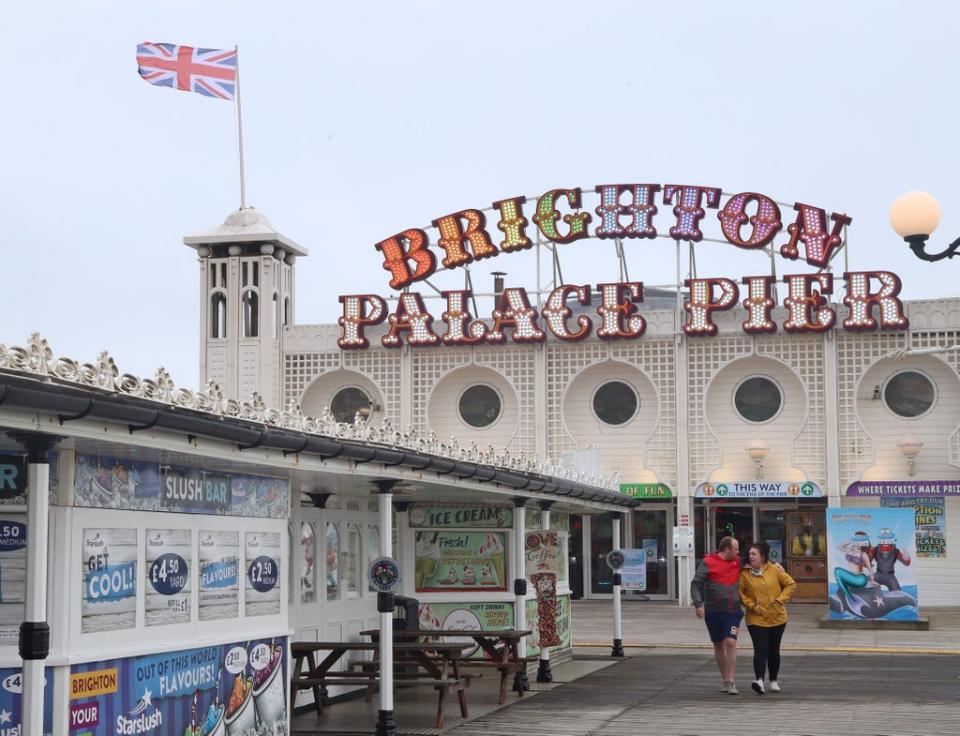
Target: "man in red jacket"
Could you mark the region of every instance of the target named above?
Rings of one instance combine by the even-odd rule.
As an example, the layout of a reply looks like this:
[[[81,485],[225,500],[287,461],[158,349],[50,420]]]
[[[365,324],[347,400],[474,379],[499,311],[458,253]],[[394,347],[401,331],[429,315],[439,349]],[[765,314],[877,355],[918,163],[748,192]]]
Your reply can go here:
[[[698,617],[705,620],[711,640],[714,646],[716,660],[723,680],[723,692],[736,695],[735,674],[738,633],[743,614],[739,592],[739,579],[741,568],[738,540],[729,536],[721,539],[716,553],[708,554],[700,563],[691,584],[691,598]]]

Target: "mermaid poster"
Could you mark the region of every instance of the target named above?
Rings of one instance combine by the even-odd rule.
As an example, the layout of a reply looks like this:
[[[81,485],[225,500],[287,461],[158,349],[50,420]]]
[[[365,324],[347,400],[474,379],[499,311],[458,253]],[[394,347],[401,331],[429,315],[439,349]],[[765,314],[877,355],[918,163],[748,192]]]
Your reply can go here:
[[[919,616],[918,591],[916,569],[915,519],[913,510],[900,508],[828,508],[827,521],[830,618],[852,620],[916,620]]]

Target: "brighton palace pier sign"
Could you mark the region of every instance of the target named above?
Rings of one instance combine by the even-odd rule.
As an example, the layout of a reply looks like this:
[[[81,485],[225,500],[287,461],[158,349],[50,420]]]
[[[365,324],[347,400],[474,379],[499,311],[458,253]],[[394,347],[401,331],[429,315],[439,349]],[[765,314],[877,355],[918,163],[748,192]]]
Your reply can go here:
[[[383,268],[391,274],[390,287],[402,291],[394,311],[389,314],[386,300],[374,294],[345,295],[338,298],[343,306],[338,344],[343,349],[368,348],[365,328],[387,322],[389,329],[380,340],[385,347],[465,346],[505,344],[508,335],[516,343],[543,342],[548,331],[562,341],[580,341],[592,333],[604,340],[630,340],[643,336],[647,323],[635,305],[643,301],[643,282],[602,283],[595,285],[563,284],[551,292],[540,311],[533,307],[524,288],[505,288],[487,323],[468,312],[469,290],[443,291],[442,327],[426,308],[421,294],[406,290],[413,283],[429,278],[439,267],[425,230],[413,227],[375,244],[384,257]],[[554,244],[568,244],[588,237],[628,239],[656,238],[657,195],[665,205],[674,205],[669,237],[679,241],[697,242],[704,238],[699,226],[708,209],[716,209],[724,238],[735,247],[752,251],[770,245],[785,226],[780,208],[770,197],[750,191],[730,196],[722,205],[720,188],[686,185],[618,184],[597,186],[596,224],[591,233],[592,214],[581,210],[581,189],[553,189],[537,199],[531,226],[524,214],[524,196],[493,202],[502,239],[495,246],[483,212],[470,208],[435,219],[442,267],[451,269],[502,254],[530,250],[532,227]],[[778,325],[771,319],[773,275],[742,277],[745,298],[740,302],[741,288],[730,278],[699,278],[684,280],[689,293],[683,330],[689,336],[716,336],[718,329],[711,315],[741,305],[747,311],[741,328],[748,334],[774,333]],[[847,313],[841,324],[847,331],[902,330],[908,326],[900,299],[901,280],[890,271],[845,272]],[[852,221],[849,216],[798,202],[793,205],[796,215],[779,250],[780,256],[824,270],[842,243],[843,228]],[[819,333],[833,328],[838,317],[823,295],[833,294],[833,275],[827,271],[785,275],[787,316],[781,327],[788,333]],[[573,321],[568,299],[588,307],[597,295],[596,321],[581,313]]]

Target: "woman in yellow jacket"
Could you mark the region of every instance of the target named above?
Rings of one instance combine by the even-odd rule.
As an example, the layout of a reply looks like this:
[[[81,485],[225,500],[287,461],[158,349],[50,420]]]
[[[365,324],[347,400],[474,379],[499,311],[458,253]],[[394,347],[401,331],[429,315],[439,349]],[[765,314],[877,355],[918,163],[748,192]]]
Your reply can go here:
[[[769,562],[769,545],[764,542],[751,544],[748,554],[748,565],[743,568],[739,582],[739,589],[743,605],[746,610],[746,623],[754,646],[754,670],[756,679],[750,686],[760,695],[764,694],[764,671],[769,669],[769,688],[771,692],[780,692],[778,681],[780,665],[780,646],[787,622],[786,603],[791,599],[796,587],[796,581],[778,564]]]

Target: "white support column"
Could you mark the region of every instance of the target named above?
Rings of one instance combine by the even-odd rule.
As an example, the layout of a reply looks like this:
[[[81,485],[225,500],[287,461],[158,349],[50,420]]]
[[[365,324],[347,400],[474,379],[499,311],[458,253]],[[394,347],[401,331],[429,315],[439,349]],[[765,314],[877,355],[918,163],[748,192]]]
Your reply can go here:
[[[513,555],[515,575],[514,585],[515,603],[515,629],[520,630],[526,629],[526,600],[527,584],[525,570],[525,538],[526,534],[525,519],[525,508],[526,498],[513,498],[514,508],[514,524],[515,550]],[[526,671],[522,670],[515,678],[514,690],[530,690]],[[518,645],[518,656],[522,658],[526,657],[526,640],[521,638]]]
[[[59,439],[48,435],[32,434],[11,434],[27,451],[28,514],[27,525],[27,560],[24,622],[20,626],[19,651],[23,663],[22,706],[22,736],[43,736],[45,661],[49,653],[50,633],[46,618],[47,600],[47,565],[49,509],[49,451]]]
[[[622,640],[621,582],[621,576],[619,570],[613,571],[612,582],[614,632],[611,656],[618,657],[624,656]],[[621,521],[619,513],[611,513],[612,535],[612,550],[622,549],[621,538]]]
[[[679,321],[683,313],[682,309],[677,312],[676,336],[674,340],[675,367],[674,386],[674,394],[677,420],[676,443],[676,480],[677,513],[676,526],[695,526],[692,492],[690,485],[690,464],[688,435],[689,419],[688,395],[689,381],[689,368],[687,356],[687,343],[682,333]],[[675,558],[677,562],[677,595],[679,607],[684,607],[690,604],[689,582],[692,578],[694,557],[681,556]],[[686,524],[682,523],[686,517]]]
[[[541,645],[538,665],[537,682],[552,682],[553,680],[550,664],[550,647]],[[550,509],[554,502],[550,501],[540,501],[539,505],[541,509],[541,529],[545,532],[550,531],[551,519],[551,514]]]
[[[394,717],[393,617],[394,603],[394,595],[379,593],[378,598],[378,611],[380,615],[379,649],[380,671],[379,706],[377,723],[375,732],[376,736],[396,736],[396,725]],[[378,481],[379,497],[380,557],[392,557],[392,488],[396,480]]]

